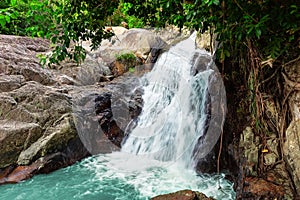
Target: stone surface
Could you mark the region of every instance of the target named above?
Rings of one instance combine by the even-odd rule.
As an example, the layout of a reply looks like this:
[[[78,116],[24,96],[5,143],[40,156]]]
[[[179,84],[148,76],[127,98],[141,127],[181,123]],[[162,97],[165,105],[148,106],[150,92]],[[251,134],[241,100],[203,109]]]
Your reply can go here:
[[[256,137],[254,135],[251,128],[250,127],[246,127],[246,128],[241,136],[240,140],[239,147],[242,148],[243,155],[241,155],[245,158],[246,162],[245,165],[246,175],[255,176],[257,175],[258,159],[259,150],[260,148],[259,144],[259,139]]]
[[[299,120],[300,118],[300,76],[299,78],[300,70],[300,61],[295,62],[285,67],[285,73],[283,73],[283,74],[285,81],[285,87],[289,94],[288,99],[289,103],[289,107],[292,114],[294,120]]]
[[[25,80],[24,76],[20,75],[4,75],[0,77],[0,92],[6,92],[11,91],[18,88],[22,86],[22,85],[25,81]]]
[[[300,193],[300,138],[299,140],[300,134],[300,76],[299,78],[300,70],[300,63],[299,59],[294,62],[292,62],[286,66],[285,66],[283,75],[285,83],[285,88],[287,96],[288,102],[289,107],[292,118],[290,124],[287,125],[288,127],[285,133],[285,141],[283,147],[284,158],[286,162],[288,170],[293,181],[294,188],[299,195]]]
[[[126,52],[125,48],[131,48],[130,52],[135,51],[146,56],[151,53],[151,49],[160,47],[164,42],[152,33],[142,30],[129,30],[114,27],[112,30],[118,35],[110,40],[103,42],[103,46],[95,51],[90,51],[87,44],[87,58],[81,65],[68,61],[63,62],[61,66],[43,67],[39,64],[38,54],[49,54],[49,42],[45,40],[11,36],[0,36],[0,184],[21,181],[37,173],[47,173],[73,163],[91,154],[106,153],[118,150],[124,135],[124,131],[128,123],[136,118],[142,108],[141,93],[136,95],[133,89],[140,83],[133,73],[125,74],[117,78],[113,76],[110,67],[110,59],[115,60],[115,54],[119,52]],[[138,39],[131,41],[138,34]],[[143,42],[139,45],[139,40]],[[124,40],[121,44],[120,39]]]
[[[163,49],[167,48],[167,43],[163,41],[160,37],[156,35],[152,32],[144,29],[135,29],[125,30],[122,28],[121,32],[114,27],[112,27],[116,34],[116,36],[102,42],[102,46],[98,49],[92,52],[89,52],[87,56],[87,61],[90,58],[94,59],[95,57],[99,58],[95,61],[100,65],[104,65],[109,66],[115,76],[119,76],[128,71],[129,65],[128,67],[128,63],[121,62],[116,62],[116,58],[121,55],[126,54],[132,54],[136,56],[136,63],[133,65],[142,65],[154,63],[160,53]],[[83,43],[84,48],[89,49],[90,43],[89,41]],[[110,75],[107,70],[105,75]]]
[[[297,121],[292,121],[288,128],[286,132],[286,141],[284,145],[284,149],[285,159],[289,166],[289,170],[291,175],[292,175],[297,192],[300,193],[300,120],[295,120]]]
[[[208,197],[202,193],[189,190],[182,190],[180,191],[168,194],[161,195],[151,198],[151,200],[213,200],[213,198],[209,197]]]
[[[42,129],[39,125],[35,123],[31,123],[19,122],[15,121],[1,120],[0,123],[0,145],[0,168],[3,168],[8,166],[16,162],[20,153],[27,147],[39,138],[42,134]]]
[[[267,200],[279,199],[284,199],[285,191],[283,187],[272,183],[260,178],[252,178],[248,177],[245,181],[245,187],[244,185],[245,190],[242,199],[263,199]]]

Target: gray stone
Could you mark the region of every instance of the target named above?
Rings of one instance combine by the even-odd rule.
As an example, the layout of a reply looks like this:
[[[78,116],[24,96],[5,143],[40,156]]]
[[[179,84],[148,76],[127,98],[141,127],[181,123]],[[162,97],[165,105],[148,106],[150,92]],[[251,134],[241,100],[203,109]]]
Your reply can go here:
[[[284,149],[285,159],[289,167],[290,168],[288,168],[291,174],[296,187],[297,192],[300,193],[300,142],[300,120],[296,120],[298,121],[292,121],[289,126],[286,132],[286,140],[284,144]]]
[[[41,127],[37,124],[33,123],[28,123],[13,121],[1,120],[0,123],[0,168],[3,168],[16,163],[18,157],[21,151],[36,140],[42,135],[42,131]]]
[[[24,77],[21,75],[3,75],[1,76],[0,77],[0,92],[6,92],[11,91],[18,88],[22,86],[22,85],[25,81]]]
[[[29,146],[28,148],[21,152],[18,158],[17,163],[20,165],[27,165],[31,163],[35,160],[40,157],[43,157],[52,153],[55,153],[60,151],[65,147],[67,142],[71,139],[76,137],[76,132],[75,127],[72,120],[72,116],[69,114],[67,114],[62,116],[59,120],[55,122],[53,127],[48,127],[43,136],[39,138],[36,142]]]
[[[258,155],[260,147],[258,138],[255,137],[253,132],[251,128],[250,127],[246,127],[246,128],[241,136],[239,144],[239,147],[242,148],[243,152],[243,156],[245,157],[246,161],[246,167],[249,173],[248,175],[253,175],[253,176],[257,175],[256,172],[257,167],[258,163]]]

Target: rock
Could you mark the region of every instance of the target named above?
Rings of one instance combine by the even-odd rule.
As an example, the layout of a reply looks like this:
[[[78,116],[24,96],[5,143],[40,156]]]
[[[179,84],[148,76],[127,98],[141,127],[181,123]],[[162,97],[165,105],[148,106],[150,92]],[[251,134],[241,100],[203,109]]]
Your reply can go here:
[[[24,84],[25,80],[24,76],[20,75],[2,75],[0,78],[0,92],[6,92],[11,91],[20,87]]]
[[[37,171],[38,167],[37,165],[33,165],[29,166],[19,166],[15,168],[15,169],[5,176],[4,177],[0,177],[0,185],[6,183],[18,183],[23,180],[25,180],[31,177],[32,177],[34,171]]]
[[[54,81],[52,78],[51,74],[48,70],[44,69],[41,68],[40,65],[36,65],[38,64],[28,67],[23,67],[20,71],[21,74],[25,77],[26,81],[35,81],[45,85],[49,85],[54,83]]]
[[[27,82],[32,80],[39,82],[43,84],[50,84],[54,83],[51,76],[50,72],[46,69],[42,69],[39,63],[39,59],[37,55],[46,51],[49,50],[49,42],[45,40],[39,39],[35,39],[24,37],[14,36],[0,35],[0,72],[9,75],[23,75]]]
[[[280,199],[284,199],[285,191],[283,187],[272,183],[260,178],[252,178],[248,177],[245,181],[244,185],[245,184],[244,188],[245,190],[242,199],[263,199],[267,200]]]
[[[245,164],[246,176],[250,175],[251,176],[256,176],[257,174],[258,161],[258,157],[260,146],[259,140],[258,137],[254,137],[254,133],[253,133],[251,128],[250,127],[246,127],[246,128],[241,136],[240,140],[239,147],[242,148],[244,158],[246,163]]]
[[[294,191],[292,187],[291,186],[290,176],[287,170],[286,169],[286,164],[283,162],[280,163],[276,165],[270,170],[268,172],[266,175],[266,176],[265,180],[278,186],[280,186],[283,188],[284,192],[284,197],[283,199],[289,200],[293,199],[294,193]]]
[[[156,28],[154,29],[150,29],[153,33],[164,40],[168,45],[171,45],[177,43],[177,42],[187,38],[192,33],[187,28],[183,28],[180,32],[180,28],[177,27],[173,25],[168,25],[164,28],[159,28],[161,29]]]
[[[96,90],[87,92],[86,90],[77,92],[74,96],[74,100],[73,107],[76,127],[79,135],[86,147],[92,154],[107,153],[118,150],[124,137],[124,132],[128,123],[132,120],[134,120],[141,111],[142,100],[138,98],[138,94],[142,95],[140,91],[136,93],[135,87],[139,84],[137,79],[131,75],[127,75],[115,79],[100,90],[96,91]]]
[[[300,144],[299,146],[300,138],[300,120],[295,120],[290,123],[290,124],[286,132],[286,140],[284,144],[284,152],[286,163],[287,161],[289,171],[292,176],[298,194],[300,194]]]
[[[1,120],[0,123],[0,145],[0,168],[4,168],[12,164],[16,163],[18,157],[22,150],[26,148],[31,144],[37,140],[42,134],[42,130],[40,126],[38,124],[34,123],[29,123],[13,121]]]
[[[285,141],[283,147],[284,159],[287,165],[287,168],[290,174],[297,194],[300,194],[300,138],[299,140],[300,134],[300,80],[299,76],[300,70],[300,60],[296,61],[289,64],[284,68],[285,72],[286,73],[282,73],[285,81],[285,88],[288,95],[288,102],[291,115],[292,119],[285,133]]]
[[[48,173],[52,171],[71,164],[93,153],[107,153],[118,150],[124,135],[124,130],[129,121],[138,115],[141,109],[139,103],[135,104],[132,91],[137,82],[128,77],[124,78],[111,76],[111,71],[99,55],[100,50],[93,52],[89,52],[86,61],[79,65],[69,61],[62,63],[63,67],[55,66],[50,69],[41,67],[37,54],[49,52],[49,42],[45,40],[11,36],[0,36],[0,73],[0,184],[21,181],[37,173]],[[127,30],[114,28],[113,31],[126,34]],[[81,109],[79,113],[84,114],[76,119],[77,108]],[[114,94],[107,98],[102,98],[108,94]],[[117,49],[122,50],[120,46],[113,46]],[[84,103],[76,105],[80,101]]]
[[[88,53],[92,57],[101,57],[98,61],[99,65],[101,62],[107,66],[110,66],[111,69],[115,68],[115,62],[118,55],[128,54],[132,54],[136,55],[137,61],[141,60],[142,63],[153,63],[157,58],[161,50],[167,47],[167,45],[160,37],[156,36],[153,32],[142,29],[131,29],[127,31],[124,31],[121,35],[117,35],[108,40],[103,41],[101,47],[93,52]],[[88,42],[86,42],[85,46],[89,46]]]
[[[151,200],[213,200],[213,198],[209,197],[208,197],[202,193],[189,190],[182,190],[180,191],[168,194],[161,195],[151,198]]]
[[[55,122],[53,127],[48,127],[45,132],[43,136],[39,138],[36,142],[29,146],[28,148],[21,152],[17,161],[18,166],[19,165],[27,165],[31,163],[36,158],[43,157],[52,153],[61,152],[66,145],[67,147],[67,142],[76,137],[76,131],[75,126],[73,122],[71,114],[65,114],[59,119]]]
[[[279,159],[279,155],[278,151],[279,139],[275,136],[277,135],[271,135],[267,141],[267,148],[263,150],[267,151],[268,152],[264,153],[264,164],[268,166],[271,166],[275,164]]]
[[[7,118],[8,115],[10,111],[16,109],[17,107],[17,103],[15,99],[13,97],[2,94],[0,94],[0,120],[3,119]]]
[[[166,47],[166,43],[159,37],[156,36],[151,32],[144,29],[132,29],[126,33],[121,41],[121,47],[123,47],[123,49],[128,49],[143,56],[144,56],[145,61],[147,59],[148,55],[152,49],[158,49],[156,50],[162,49]]]

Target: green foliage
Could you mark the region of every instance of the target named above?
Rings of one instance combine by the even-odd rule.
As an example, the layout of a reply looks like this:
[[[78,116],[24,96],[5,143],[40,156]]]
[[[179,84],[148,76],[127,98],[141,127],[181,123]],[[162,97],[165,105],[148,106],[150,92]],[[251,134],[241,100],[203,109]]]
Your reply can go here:
[[[218,57],[222,62],[227,56],[236,57],[243,48],[248,48],[245,41],[250,39],[265,59],[269,57],[275,59],[282,56],[286,59],[290,59],[299,53],[300,11],[299,3],[295,0],[285,2],[269,0],[259,1],[229,0],[230,1],[210,0],[199,0],[189,1],[173,0],[169,1],[161,0],[150,0],[146,1],[138,0],[127,0],[126,2],[131,3],[133,6],[129,8],[128,13],[139,18],[145,19],[147,24],[153,26],[163,26],[167,23],[176,25],[180,27],[187,26],[203,32],[212,28],[218,35],[218,40],[222,42],[222,47],[218,53]],[[295,46],[297,51],[294,54]]]
[[[122,21],[123,22],[127,23],[128,28],[140,28],[144,27],[144,19],[142,18],[138,18],[133,15],[129,15],[128,12],[132,7],[133,6],[131,3],[127,3],[121,2],[120,3],[117,9],[116,8],[110,20],[112,25],[116,25],[117,26],[122,25]]]
[[[121,63],[125,65],[128,69],[128,71],[132,73],[135,72],[135,65],[137,64],[137,60],[135,55],[132,53],[120,53],[122,54],[117,54],[116,56],[116,60]]]
[[[117,54],[116,56],[116,60],[119,61],[134,62],[136,61],[136,58],[134,54],[132,53],[125,53],[121,54]]]
[[[129,71],[130,73],[134,73],[135,71],[135,67],[129,67]]]
[[[119,25],[123,21],[127,23],[129,28],[148,26],[164,26],[169,23],[181,27],[186,26],[203,32],[212,29],[218,36],[218,40],[222,42],[222,46],[217,53],[219,60],[223,61],[228,57],[235,58],[239,57],[241,52],[247,52],[247,41],[251,41],[263,60],[270,59],[274,61],[279,58],[286,60],[293,58],[299,54],[300,16],[300,7],[297,0],[293,0],[284,2],[271,0],[257,1],[233,0],[226,1],[222,0],[191,0],[187,1],[177,0],[149,0],[145,1],[139,0],[87,0],[83,1],[75,0],[5,0],[0,2],[0,34],[28,35],[49,38],[54,45],[53,54],[48,58],[51,63],[58,63],[66,58],[75,60],[79,63],[85,56],[85,50],[81,48],[80,41],[92,40],[92,49],[97,48],[102,40],[109,37],[113,34],[103,28],[107,25]]]
[[[82,61],[85,57],[85,52],[81,45],[80,41],[92,40],[92,49],[97,48],[100,44],[102,39],[106,39],[112,36],[113,34],[105,30],[105,25],[108,24],[107,20],[114,10],[118,5],[118,1],[100,0],[95,1],[89,0],[84,1],[72,0],[54,0],[50,1],[42,0],[7,0],[0,4],[0,34],[26,35],[31,36],[44,37],[50,40],[55,46],[51,55],[45,59],[41,59],[44,65],[48,59],[49,64],[59,64],[60,61],[67,59],[75,60],[77,62]]]
[[[30,1],[22,0],[17,1],[15,0],[9,0],[11,1],[5,0],[6,4],[2,4],[0,8],[0,33],[3,34],[26,35],[34,36],[43,37],[48,28],[47,25],[51,22],[51,18],[53,15],[53,11],[51,6],[45,1],[34,0]]]

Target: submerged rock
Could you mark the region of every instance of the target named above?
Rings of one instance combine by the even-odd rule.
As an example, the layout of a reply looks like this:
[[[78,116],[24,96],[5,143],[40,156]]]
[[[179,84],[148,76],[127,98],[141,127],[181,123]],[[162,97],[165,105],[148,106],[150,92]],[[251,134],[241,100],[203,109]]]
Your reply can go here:
[[[151,200],[214,200],[213,198],[209,197],[208,197],[204,194],[203,193],[190,190],[182,190],[180,191],[168,194],[161,195],[151,198]]]

